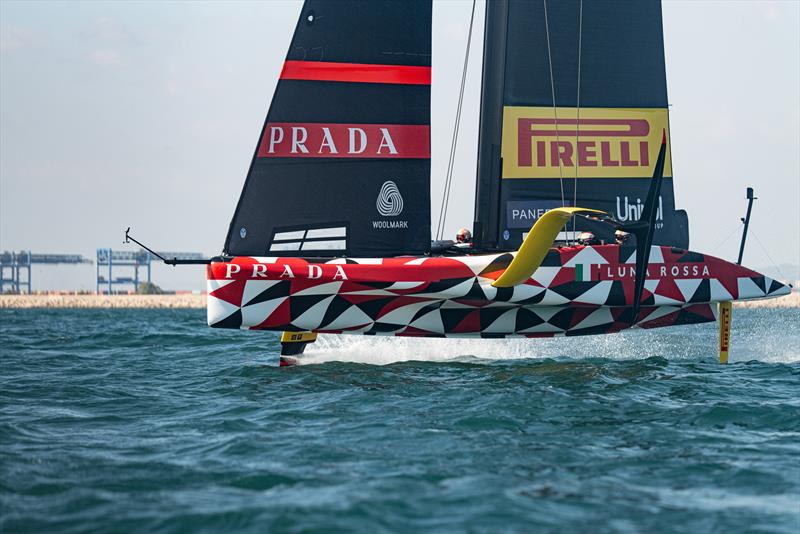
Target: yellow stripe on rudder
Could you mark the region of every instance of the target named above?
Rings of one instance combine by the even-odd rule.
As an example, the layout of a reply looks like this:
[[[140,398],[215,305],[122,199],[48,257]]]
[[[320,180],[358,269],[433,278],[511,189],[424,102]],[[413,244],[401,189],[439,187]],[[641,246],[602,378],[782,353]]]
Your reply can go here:
[[[732,317],[732,303],[729,301],[719,302],[719,360],[721,364],[726,364],[728,360],[730,337],[730,332]]]
[[[538,219],[531,229],[522,245],[509,266],[503,273],[491,286],[498,287],[512,287],[527,281],[541,264],[560,231],[573,214],[577,212],[584,212],[605,213],[598,210],[576,207],[563,207],[549,210]]]
[[[289,332],[283,331],[281,338],[281,343],[304,342],[309,343],[315,341],[317,337],[317,333],[313,332]]]

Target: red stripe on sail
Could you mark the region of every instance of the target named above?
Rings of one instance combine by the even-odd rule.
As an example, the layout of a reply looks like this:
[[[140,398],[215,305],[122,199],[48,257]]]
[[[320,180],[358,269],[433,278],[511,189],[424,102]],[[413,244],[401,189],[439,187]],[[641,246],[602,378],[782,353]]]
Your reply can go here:
[[[430,127],[426,125],[313,123],[275,123],[271,122],[266,125],[256,157],[308,158],[407,158],[430,159]]]
[[[431,85],[431,67],[348,63],[325,62],[317,61],[298,61],[286,60],[281,73],[280,79],[362,83],[405,84],[412,85]]]

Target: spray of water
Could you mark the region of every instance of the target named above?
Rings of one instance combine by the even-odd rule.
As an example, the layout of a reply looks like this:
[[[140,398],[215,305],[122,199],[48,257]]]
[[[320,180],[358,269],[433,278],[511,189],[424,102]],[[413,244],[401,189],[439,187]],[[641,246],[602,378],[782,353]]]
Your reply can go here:
[[[403,361],[441,361],[538,359],[551,358],[581,358],[594,357],[616,359],[632,359],[658,355],[659,351],[641,347],[636,350],[628,350],[631,346],[631,338],[639,333],[633,333],[576,338],[532,339],[468,339],[464,338],[432,339],[383,337],[339,336],[331,335],[321,336],[313,348],[308,349],[302,358],[301,363],[321,363],[331,361],[341,361],[382,365]]]
[[[716,323],[650,330],[630,330],[618,334],[544,339],[528,339],[404,338],[373,336],[321,335],[316,343],[308,347],[299,363],[310,364],[338,361],[382,365],[405,361],[441,361],[540,359],[550,358],[565,359],[603,358],[617,360],[627,360],[657,357],[698,360],[717,358],[718,336]],[[733,343],[731,362],[755,360],[776,363],[800,363],[800,332],[797,326],[800,313],[796,309],[777,318],[773,311],[737,310],[732,339]]]

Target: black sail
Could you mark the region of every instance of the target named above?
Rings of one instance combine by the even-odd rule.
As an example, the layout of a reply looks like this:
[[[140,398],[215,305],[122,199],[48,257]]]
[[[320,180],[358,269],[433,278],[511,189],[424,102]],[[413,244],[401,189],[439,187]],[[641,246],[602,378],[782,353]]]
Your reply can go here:
[[[430,148],[431,0],[306,0],[234,215],[227,236],[224,252],[229,255],[338,256],[384,256],[425,253],[430,249]]]
[[[518,248],[525,233],[545,210],[564,205],[573,205],[577,174],[577,205],[606,211],[624,223],[640,217],[664,130],[669,140],[668,106],[661,11],[659,0],[553,1],[499,0],[487,3],[481,124],[476,202],[476,234],[483,247],[510,250]],[[675,210],[671,158],[668,149],[654,243],[688,248],[688,223],[685,211]],[[576,230],[604,230],[588,221],[578,221]]]

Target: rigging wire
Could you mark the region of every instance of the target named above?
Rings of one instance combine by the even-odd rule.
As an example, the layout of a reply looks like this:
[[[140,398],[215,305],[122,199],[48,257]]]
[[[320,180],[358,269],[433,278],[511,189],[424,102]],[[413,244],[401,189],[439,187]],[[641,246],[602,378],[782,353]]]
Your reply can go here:
[[[711,250],[711,253],[714,254],[718,250],[736,233],[741,230],[743,223],[739,223],[730,233]]]
[[[558,157],[559,173],[561,195],[562,207],[566,207],[565,200],[563,178],[563,171],[561,163],[560,150],[561,146],[560,142],[558,120],[554,84],[554,74],[553,70],[550,39],[547,9],[547,0],[543,0],[545,25],[546,32],[548,56],[550,75],[550,80],[553,106],[555,133],[556,131],[556,152]]]
[[[777,264],[769,254],[766,248],[751,227],[748,232],[752,234],[762,251],[770,261],[772,263],[772,267],[776,270],[779,276],[784,280],[789,280],[780,269]],[[741,230],[744,223],[742,222],[733,229],[711,252],[713,254],[728,241],[729,241],[731,237]]]
[[[580,0],[579,9],[578,55],[577,76],[576,119],[576,125],[575,160],[575,174],[573,194],[573,207],[577,207],[577,188],[578,182],[580,161],[578,156],[579,152],[580,110],[581,76],[582,30],[583,0]],[[573,216],[573,238],[575,234],[577,219]]]
[[[445,226],[453,175],[459,129],[462,111],[468,65],[473,29],[476,0],[473,0],[472,5],[469,27],[459,95],[453,133],[444,189],[436,234],[436,240],[442,239]]]
[[[790,281],[782,272],[776,263],[769,254],[759,238],[755,232],[750,227],[750,232],[755,238],[764,253],[770,261],[777,272],[781,277],[784,281]]]

